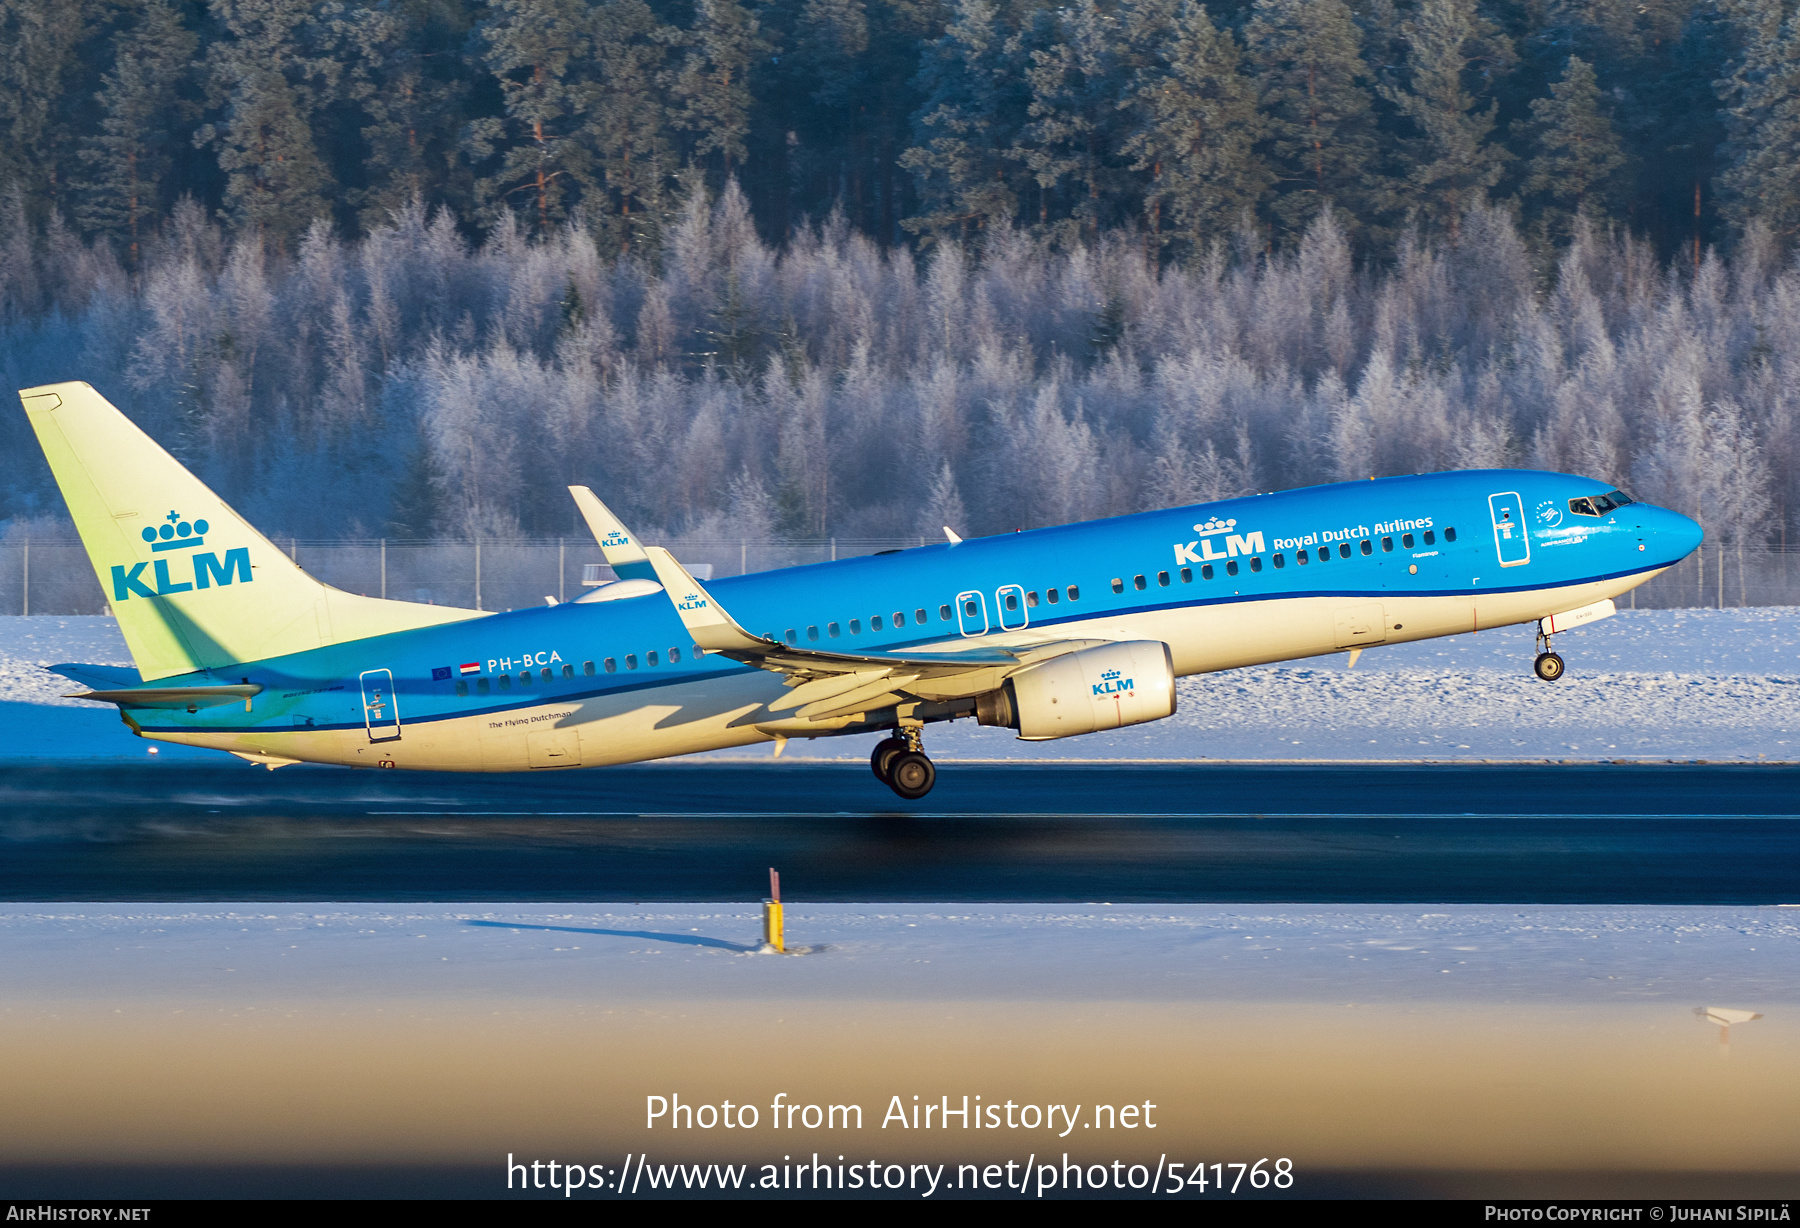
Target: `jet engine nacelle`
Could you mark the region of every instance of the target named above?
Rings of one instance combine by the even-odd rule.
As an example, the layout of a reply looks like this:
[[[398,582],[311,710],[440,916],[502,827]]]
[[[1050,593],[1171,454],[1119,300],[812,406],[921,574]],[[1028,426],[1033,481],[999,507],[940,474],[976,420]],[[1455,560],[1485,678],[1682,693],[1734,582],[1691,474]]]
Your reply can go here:
[[[977,717],[980,724],[1015,728],[1023,740],[1048,740],[1116,728],[1170,717],[1176,710],[1175,679],[1169,645],[1158,641],[1128,641],[1073,652],[1054,658],[1013,675],[1000,689],[977,696]]]

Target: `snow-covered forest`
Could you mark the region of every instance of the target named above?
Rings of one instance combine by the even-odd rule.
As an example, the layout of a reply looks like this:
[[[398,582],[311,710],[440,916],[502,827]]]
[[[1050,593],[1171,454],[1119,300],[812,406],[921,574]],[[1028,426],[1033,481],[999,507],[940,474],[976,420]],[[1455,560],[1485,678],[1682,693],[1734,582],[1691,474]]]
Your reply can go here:
[[[1341,478],[1469,465],[1522,464],[1590,473],[1700,517],[1716,542],[1779,546],[1800,509],[1796,234],[1800,232],[1800,19],[1780,0],[1499,3],[1488,0],[1074,0],[332,0],[0,0],[0,376],[11,388],[75,377],[94,383],[273,534],[304,538],[491,539],[573,532],[566,482],[591,483],[645,532],[680,540],[900,540],[947,525],[976,534]],[[0,517],[10,534],[54,535],[59,503],[21,414],[0,414]]]
[[[646,531],[731,540],[993,532],[1329,480],[1467,466],[1520,464],[1595,475],[1702,518],[1715,542],[1781,542],[1800,500],[1800,271],[1754,226],[1731,257],[1666,263],[1629,235],[1580,229],[1547,277],[1503,209],[1479,205],[1462,216],[1455,241],[1402,240],[1392,261],[1359,263],[1329,214],[1289,252],[1240,233],[1190,263],[1160,263],[1132,230],[1073,245],[1012,231],[991,235],[978,256],[955,244],[884,251],[837,219],[797,233],[783,251],[760,240],[742,196],[730,187],[716,201],[695,193],[656,258],[603,253],[579,224],[531,241],[505,218],[483,244],[469,244],[448,216],[409,208],[354,242],[319,221],[285,261],[246,236],[232,242],[194,206],[180,207],[131,277],[106,248],[58,229],[3,256],[8,300],[34,304],[0,331],[0,370],[12,388],[77,376],[97,385],[268,530],[307,538],[558,535],[575,524],[565,484],[590,483]],[[15,519],[52,514],[58,505],[21,413],[3,423],[7,510]]]

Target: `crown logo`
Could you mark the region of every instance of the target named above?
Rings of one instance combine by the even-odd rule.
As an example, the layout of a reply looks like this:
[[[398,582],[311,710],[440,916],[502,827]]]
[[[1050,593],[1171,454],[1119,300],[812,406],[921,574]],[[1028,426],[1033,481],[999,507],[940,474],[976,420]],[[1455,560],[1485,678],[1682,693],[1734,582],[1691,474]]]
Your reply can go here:
[[[150,544],[154,552],[196,547],[204,544],[204,536],[210,526],[206,519],[196,519],[191,522],[184,521],[179,513],[173,510],[167,514],[163,524],[155,527],[145,527],[141,532],[142,539]]]
[[[1101,678],[1105,681],[1118,680],[1121,676],[1121,672],[1117,670],[1104,671]]]
[[[1238,522],[1236,518],[1222,520],[1215,517],[1202,524],[1193,525],[1195,531],[1204,535],[1214,533],[1227,531],[1235,527]]]

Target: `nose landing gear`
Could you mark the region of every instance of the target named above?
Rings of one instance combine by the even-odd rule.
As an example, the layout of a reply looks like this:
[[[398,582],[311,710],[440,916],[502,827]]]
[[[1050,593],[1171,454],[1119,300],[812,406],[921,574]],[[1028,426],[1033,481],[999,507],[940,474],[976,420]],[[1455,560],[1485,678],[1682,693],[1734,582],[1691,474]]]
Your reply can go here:
[[[884,739],[875,746],[871,756],[871,770],[900,797],[915,801],[930,792],[935,783],[935,766],[923,751],[920,733],[917,726],[902,727],[898,734]]]

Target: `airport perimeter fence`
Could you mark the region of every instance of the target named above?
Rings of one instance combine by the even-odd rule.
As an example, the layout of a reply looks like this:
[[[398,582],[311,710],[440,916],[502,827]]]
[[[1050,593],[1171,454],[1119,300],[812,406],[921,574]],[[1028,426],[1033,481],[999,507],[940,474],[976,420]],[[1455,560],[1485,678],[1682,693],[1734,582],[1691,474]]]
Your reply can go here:
[[[587,567],[603,563],[598,547],[588,538],[460,542],[388,540],[314,541],[277,538],[276,543],[312,575],[343,590],[374,596],[497,611],[544,604],[546,596],[565,602],[581,595]],[[1624,608],[1721,608],[1743,606],[1800,606],[1800,549],[1708,547],[1619,600]],[[13,537],[0,543],[0,614],[106,614],[107,601],[81,545],[73,537],[28,541]],[[673,541],[666,543],[686,565],[711,568],[712,576],[723,577],[921,546],[925,538],[901,539],[826,539],[807,541]]]

